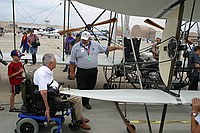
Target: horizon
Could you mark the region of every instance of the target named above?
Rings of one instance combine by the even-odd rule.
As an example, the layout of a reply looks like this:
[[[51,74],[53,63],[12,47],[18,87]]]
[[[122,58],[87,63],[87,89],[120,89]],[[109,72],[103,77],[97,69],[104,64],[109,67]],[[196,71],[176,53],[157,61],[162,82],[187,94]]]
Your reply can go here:
[[[47,0],[40,1],[38,0],[30,1],[28,2],[24,0],[15,0],[15,18],[16,22],[23,23],[32,23],[40,25],[43,24],[48,24],[44,22],[48,20],[50,25],[63,25],[64,17],[64,6],[63,8],[64,3],[63,1],[57,0],[52,0],[51,2]],[[91,23],[102,13],[103,9],[98,9],[100,8],[93,7],[76,2],[73,2],[73,3],[87,24]],[[2,10],[0,13],[0,21],[8,21],[12,22],[13,21],[12,16],[12,3],[8,1],[10,0],[6,0],[1,3],[0,7]],[[85,26],[81,19],[75,11],[71,4],[70,7],[70,22],[69,26],[74,27],[80,27]],[[130,21],[130,27],[132,27],[136,24],[140,24],[145,25],[149,27],[152,27],[143,22],[147,18],[145,17],[141,17],[131,16]],[[99,19],[97,22],[103,21],[109,19],[110,17],[110,11],[106,11]],[[163,26],[164,26],[165,20],[153,19],[155,21]],[[67,14],[68,8],[68,1],[66,4],[66,25],[67,27],[68,16],[68,12]],[[102,26],[98,26],[98,28],[104,29],[108,28],[108,25],[104,25]],[[121,20],[120,19],[121,15],[119,15],[119,24],[121,24]],[[154,29],[158,30],[158,29],[154,27]],[[42,4],[37,4],[37,3],[41,3]],[[90,13],[89,15],[88,17],[88,13]],[[62,3],[61,5],[59,4]]]
[[[39,25],[43,24],[48,25],[46,24],[54,25],[63,26],[64,16],[64,2],[60,0],[51,0],[53,1],[45,0],[41,1],[37,0],[31,0],[27,2],[26,0],[15,0],[15,21],[18,23],[33,23]],[[93,7],[86,5],[73,1],[73,3],[87,24],[91,23],[102,13],[103,9]],[[157,31],[161,31],[161,30],[148,24],[144,23],[144,20],[148,18],[155,22],[164,27],[165,23],[165,19],[158,19],[146,17],[136,16],[130,16],[130,21],[129,25],[130,29],[136,24],[140,25],[144,25],[149,27],[152,28]],[[12,16],[12,5],[11,1],[7,0],[5,0],[1,2],[0,8],[2,9],[0,13],[0,21],[7,21],[11,22],[13,21]],[[75,28],[85,26],[83,22],[71,4],[70,7],[70,11],[69,26]],[[110,18],[110,11],[107,10],[99,19],[97,22],[100,22],[106,20]],[[66,2],[66,21],[65,25],[68,26],[68,12],[67,14],[68,8],[68,2]],[[101,30],[102,29],[108,29],[108,25],[109,24],[96,27],[97,28]],[[121,16],[119,13],[118,20],[118,26],[121,26]],[[190,30],[196,32],[197,30],[197,25]],[[48,23],[46,22],[44,21],[48,21]]]

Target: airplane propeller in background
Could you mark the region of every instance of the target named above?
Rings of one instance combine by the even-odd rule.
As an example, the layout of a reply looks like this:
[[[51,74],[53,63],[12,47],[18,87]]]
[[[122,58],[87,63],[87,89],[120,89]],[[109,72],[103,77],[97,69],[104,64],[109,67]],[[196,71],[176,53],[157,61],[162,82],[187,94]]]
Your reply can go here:
[[[149,19],[146,19],[144,22],[148,24],[158,28],[162,30],[164,30],[164,27],[163,27]],[[188,39],[188,43],[190,44],[194,44],[193,43],[192,41]],[[186,39],[185,38],[185,40],[186,40]]]
[[[149,19],[146,19],[144,22],[158,28],[162,30],[164,30],[164,27],[163,27]]]
[[[116,18],[112,18],[112,19],[107,20],[100,22],[99,22],[95,24],[89,24],[83,27],[70,29],[68,30],[63,31],[63,30],[57,32],[61,35],[62,35],[66,33],[78,31],[85,28],[85,29],[90,30],[95,26],[97,26],[111,23],[117,22],[117,19]]]

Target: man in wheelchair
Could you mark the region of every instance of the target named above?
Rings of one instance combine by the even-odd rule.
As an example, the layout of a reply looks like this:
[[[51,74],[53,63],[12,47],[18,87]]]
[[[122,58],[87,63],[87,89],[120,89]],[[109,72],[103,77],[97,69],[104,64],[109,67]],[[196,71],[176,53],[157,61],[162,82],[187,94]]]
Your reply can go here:
[[[48,95],[49,88],[58,89],[59,85],[58,82],[55,81],[53,77],[53,69],[57,68],[56,67],[56,59],[53,54],[47,53],[49,54],[45,54],[42,59],[43,65],[35,71],[33,80],[34,84],[38,86],[39,93],[41,94],[46,109],[45,111],[45,115],[49,121],[51,118],[51,110],[53,110],[49,104],[48,101],[49,100]],[[76,119],[77,120],[79,121],[78,125],[82,128],[86,130],[90,130],[91,129],[89,125],[85,124],[90,121],[89,120],[89,119],[83,117],[82,112],[82,104],[81,97],[73,96],[68,96],[66,101],[70,101],[72,103],[72,107],[75,109],[75,113]],[[55,104],[59,105],[60,101],[62,101],[60,95],[56,97],[55,98]]]

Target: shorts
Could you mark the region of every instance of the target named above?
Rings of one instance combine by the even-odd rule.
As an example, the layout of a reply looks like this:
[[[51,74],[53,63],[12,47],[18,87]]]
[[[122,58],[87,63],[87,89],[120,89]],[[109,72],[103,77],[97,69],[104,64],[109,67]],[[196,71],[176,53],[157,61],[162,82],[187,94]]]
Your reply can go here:
[[[10,92],[15,94],[19,94],[21,90],[20,84],[16,85],[11,85],[11,89]]]

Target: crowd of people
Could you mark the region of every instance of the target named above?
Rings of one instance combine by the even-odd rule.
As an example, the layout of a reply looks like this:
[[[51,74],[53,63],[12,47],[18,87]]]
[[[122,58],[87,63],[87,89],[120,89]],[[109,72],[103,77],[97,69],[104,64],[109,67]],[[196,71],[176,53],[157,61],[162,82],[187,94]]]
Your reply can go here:
[[[77,89],[84,90],[90,90],[94,89],[97,80],[98,70],[97,68],[98,64],[98,53],[107,53],[108,51],[121,50],[125,49],[121,46],[106,46],[99,43],[91,40],[91,35],[88,31],[84,31],[84,32],[76,34],[76,38],[72,37],[71,33],[68,33],[65,43],[65,53],[70,55],[69,68],[66,62],[66,67],[62,72],[68,71],[68,79],[72,80],[76,80]],[[18,50],[12,50],[10,54],[13,60],[8,66],[8,74],[10,85],[10,112],[18,112],[21,110],[15,107],[14,102],[15,96],[21,92],[23,99],[24,95],[23,87],[21,87],[22,82],[23,78],[20,78],[24,72],[24,67],[20,61],[20,59],[24,52],[29,53],[29,51],[32,55],[33,64],[36,64],[37,60],[36,55],[39,44],[39,39],[37,35],[33,34],[33,30],[29,30],[29,35],[24,31],[21,43],[20,48],[22,48],[22,53]],[[35,85],[37,85],[44,102],[45,108],[46,108],[45,115],[50,120],[50,107],[48,104],[47,95],[48,85],[52,83],[58,87],[58,83],[54,79],[53,75],[53,71],[56,67],[56,59],[54,55],[50,53],[43,55],[42,62],[42,66],[35,71],[33,80]],[[190,84],[187,90],[198,90],[199,75],[200,69],[200,46],[195,46],[188,59],[188,64],[191,69],[190,74],[192,74],[190,80]],[[82,106],[89,110],[92,109],[90,103],[90,99],[85,97],[70,96],[67,100],[72,102],[75,109],[76,119],[82,121],[79,124],[79,126],[84,129],[89,130],[92,128],[87,124],[90,119],[83,117],[82,110]],[[192,101],[191,126],[191,133],[200,133],[200,113],[200,99],[195,97]],[[161,43],[161,39],[157,37],[153,46],[152,44],[152,50],[153,56],[156,61],[159,61],[159,46]],[[5,109],[0,105],[0,111]]]
[[[81,34],[77,34],[75,40],[69,33],[66,42],[66,47],[68,51],[67,54],[71,54],[70,64],[70,68],[67,70],[71,79],[75,79],[75,74],[74,72],[77,65],[77,70],[82,69],[89,72],[87,76],[91,77],[91,81],[88,80],[90,83],[94,81],[94,83],[88,89],[93,89],[96,83],[97,76],[97,67],[98,59],[97,57],[98,53],[103,53],[108,51],[117,50],[122,50],[122,47],[108,46],[108,47],[90,40],[91,36],[90,33],[85,31]],[[22,52],[18,50],[12,50],[10,55],[13,59],[11,63],[9,63],[8,68],[8,75],[11,88],[10,91],[10,107],[9,112],[20,112],[20,109],[15,107],[14,103],[15,96],[21,92],[22,96],[23,103],[25,102],[24,99],[25,92],[22,84],[23,78],[20,78],[24,72],[24,67],[20,60],[23,55],[23,51],[28,53],[31,52],[33,56],[33,64],[37,63],[34,55],[37,51],[37,47],[34,47],[35,43],[40,40],[31,30],[27,37],[27,33],[23,33],[23,35],[20,48],[22,48]],[[35,85],[37,85],[41,95],[43,99],[46,110],[45,115],[50,121],[50,107],[48,104],[47,95],[48,85],[53,81],[54,86],[59,84],[54,80],[53,71],[56,67],[56,59],[53,54],[49,54],[44,55],[42,59],[42,63],[43,65],[34,72],[34,77],[33,81]],[[86,130],[90,130],[92,128],[87,124],[89,121],[89,119],[83,117],[82,110],[82,105],[88,109],[91,109],[88,98],[83,98],[75,96],[71,96],[66,99],[72,102],[72,106],[74,107],[76,115],[76,119],[81,123],[77,124],[82,128]],[[81,43],[81,46],[79,50],[84,56],[88,56],[88,52],[90,57],[87,57],[87,60],[86,66],[80,65],[82,59],[80,58],[76,61],[73,59],[76,58],[76,52],[72,49],[77,48]],[[81,75],[84,74],[77,71],[77,88],[82,89],[87,89],[88,82],[85,84]],[[94,73],[89,71],[95,69],[96,73]],[[4,110],[4,108],[0,106],[0,110]]]

